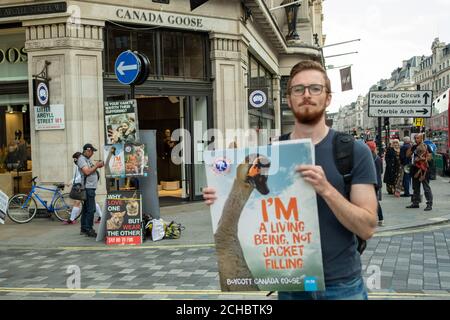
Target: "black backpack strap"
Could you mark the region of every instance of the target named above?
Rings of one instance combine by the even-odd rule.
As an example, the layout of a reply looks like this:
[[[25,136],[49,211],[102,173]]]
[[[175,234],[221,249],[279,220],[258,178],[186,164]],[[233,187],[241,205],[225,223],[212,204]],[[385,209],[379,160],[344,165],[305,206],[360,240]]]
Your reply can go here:
[[[333,150],[334,160],[339,173],[343,176],[345,185],[345,194],[348,200],[349,199],[351,187],[353,163],[353,150],[354,138],[352,135],[341,132],[336,132],[333,138]]]
[[[353,152],[354,138],[352,135],[341,132],[336,132],[333,139],[333,151],[335,163],[337,168],[339,172],[343,177],[345,186],[345,194],[347,199],[350,200],[350,195],[352,178],[353,160]],[[357,239],[357,250],[361,255],[365,249],[367,245],[366,241],[355,235]]]
[[[286,133],[288,134],[284,134],[278,137],[280,138],[277,140],[282,141],[290,140],[290,134],[292,133]]]

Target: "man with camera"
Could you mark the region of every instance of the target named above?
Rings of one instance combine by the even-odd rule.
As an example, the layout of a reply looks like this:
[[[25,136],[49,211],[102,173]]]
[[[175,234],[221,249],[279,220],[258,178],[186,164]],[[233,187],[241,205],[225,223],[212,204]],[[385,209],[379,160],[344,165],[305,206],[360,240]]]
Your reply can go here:
[[[83,154],[79,158],[77,164],[81,171],[82,175],[82,181],[85,181],[86,199],[83,204],[81,220],[81,228],[80,235],[84,234],[89,237],[96,237],[97,235],[93,228],[94,216],[96,209],[95,193],[99,178],[99,174],[97,169],[102,168],[104,165],[103,161],[99,161],[94,164],[91,160],[91,158],[96,150],[92,144],[88,143],[83,146]]]

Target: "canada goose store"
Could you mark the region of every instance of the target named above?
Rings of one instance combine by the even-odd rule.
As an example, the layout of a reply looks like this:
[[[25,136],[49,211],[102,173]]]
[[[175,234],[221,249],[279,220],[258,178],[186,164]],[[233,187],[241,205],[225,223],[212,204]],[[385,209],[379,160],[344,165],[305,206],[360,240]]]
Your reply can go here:
[[[146,55],[151,62],[149,78],[143,84],[135,87],[134,96],[137,101],[137,109],[139,130],[156,130],[158,186],[161,205],[175,203],[179,200],[201,199],[201,190],[206,184],[203,160],[203,153],[217,137],[205,136],[206,131],[211,128],[217,128],[225,133],[225,129],[257,127],[270,122],[269,128],[274,128],[275,119],[272,99],[270,106],[259,122],[253,119],[264,113],[247,110],[246,100],[247,86],[255,81],[255,67],[251,76],[250,66],[255,64],[257,51],[252,55],[244,37],[229,33],[236,28],[236,13],[232,14],[230,9],[240,9],[239,6],[232,8],[220,1],[212,1],[207,10],[206,4],[191,13],[188,1],[173,1],[169,4],[160,7],[184,9],[184,13],[174,13],[132,8],[116,8],[113,12],[113,16],[104,23],[104,79],[103,84],[105,101],[125,100],[131,98],[131,90],[117,81],[115,73],[115,60],[120,53],[129,49]],[[269,82],[270,96],[273,96],[272,78],[266,68],[259,64],[266,71],[262,77]],[[170,155],[181,149],[181,163],[175,163]],[[229,14],[233,19],[211,17],[218,11]],[[222,145],[228,147],[234,137],[225,138]]]
[[[30,118],[28,92],[28,84],[27,55],[25,51],[25,29],[18,23],[0,25],[0,189],[9,196],[18,192],[26,192],[29,188],[29,181],[31,177],[31,156],[30,133]]]
[[[26,55],[22,56],[20,44],[14,44],[21,54],[17,66],[26,58],[27,70],[25,91],[20,93],[28,98],[14,104],[16,108],[26,105],[29,113],[29,130],[24,126],[23,133],[31,142],[32,173],[42,181],[67,183],[71,181],[74,167],[71,155],[86,143],[91,143],[98,149],[93,160],[105,159],[104,151],[106,127],[104,109],[105,102],[128,100],[134,96],[137,102],[137,130],[155,130],[159,197],[172,202],[200,199],[202,189],[206,184],[202,153],[214,142],[217,148],[231,146],[236,140],[236,136],[226,134],[226,130],[252,130],[258,133],[254,144],[266,144],[274,134],[261,133],[262,129],[280,129],[280,76],[289,74],[291,66],[302,59],[319,57],[319,50],[309,47],[289,48],[284,37],[285,30],[284,11],[280,10],[272,17],[266,5],[258,0],[240,1],[210,0],[193,9],[189,0],[152,0],[125,2],[120,0],[42,1],[26,4],[17,0],[3,0],[0,6],[0,26],[13,24],[21,28]],[[44,70],[48,71],[50,104],[59,106],[64,113],[64,126],[56,130],[38,130],[35,125],[36,111],[33,106],[32,78]],[[150,64],[148,78],[133,89],[118,82],[115,63],[118,56],[127,49],[147,55]],[[248,105],[248,89],[262,89],[267,93],[268,103],[264,108],[256,109]],[[101,174],[97,192],[100,202],[108,189],[105,175]],[[121,179],[117,187],[133,188],[133,181]],[[204,136],[209,128],[217,129],[223,136]],[[171,158],[174,149],[180,155],[181,161],[174,163]],[[284,29],[280,30],[274,18],[279,20]],[[0,99],[5,98],[1,87]]]

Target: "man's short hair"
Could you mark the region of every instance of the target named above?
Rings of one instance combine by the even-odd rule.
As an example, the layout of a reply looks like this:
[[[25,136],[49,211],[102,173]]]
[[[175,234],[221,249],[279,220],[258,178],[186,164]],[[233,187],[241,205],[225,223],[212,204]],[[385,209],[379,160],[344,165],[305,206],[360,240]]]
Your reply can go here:
[[[287,86],[287,95],[289,95],[291,90],[290,88],[291,86],[292,79],[299,73],[303,71],[310,70],[315,70],[320,72],[323,74],[325,81],[325,86],[328,93],[331,93],[331,83],[329,78],[323,66],[319,63],[315,61],[311,60],[303,60],[293,66],[291,70],[290,75]]]
[[[404,136],[403,141],[405,143],[409,143],[411,140],[409,136]]]

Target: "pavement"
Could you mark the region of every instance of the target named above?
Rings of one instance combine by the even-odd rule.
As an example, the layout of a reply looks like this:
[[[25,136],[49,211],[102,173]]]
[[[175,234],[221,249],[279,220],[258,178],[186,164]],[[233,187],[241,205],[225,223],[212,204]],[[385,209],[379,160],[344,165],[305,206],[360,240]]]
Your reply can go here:
[[[8,219],[4,225],[0,225],[0,247],[27,247],[31,248],[74,247],[93,246],[100,247],[106,245],[102,242],[96,242],[94,238],[89,238],[79,235],[80,222],[74,225],[64,225],[56,219],[51,219],[45,218],[36,218],[26,224],[17,224]],[[437,224],[441,224],[450,221],[450,187],[449,178],[438,177],[430,182],[434,198],[433,211],[423,211],[426,203],[422,202],[419,209],[406,209],[405,207],[411,203],[409,198],[397,198],[392,195],[388,195],[385,190],[380,203],[383,209],[384,221],[384,226],[377,229],[377,234],[395,230],[422,227]],[[180,239],[164,239],[158,242],[146,241],[141,246],[184,245],[193,245],[214,244],[209,208],[202,202],[191,202],[191,203],[161,208],[161,218],[167,222],[174,221],[182,224],[185,228]],[[93,225],[97,229],[99,224]]]
[[[410,199],[405,197],[396,198],[395,196],[387,194],[385,190],[382,196],[382,200],[380,203],[383,210],[384,220],[384,226],[378,228],[378,232],[392,231],[395,230],[421,227],[448,222],[450,221],[450,187],[449,178],[437,176],[436,180],[432,180],[430,183],[433,195],[433,210],[428,212],[424,211],[426,199],[423,195],[423,201],[418,209],[408,209],[405,207],[411,204]]]
[[[220,291],[217,262],[215,252],[209,208],[200,201],[183,205],[161,208],[161,216],[165,221],[177,221],[186,227],[180,239],[166,239],[156,242],[148,241],[136,246],[107,246],[101,241],[79,235],[80,224],[64,225],[59,221],[46,218],[36,218],[30,223],[20,225],[8,220],[5,225],[0,225],[0,299],[194,299],[231,299],[236,300],[255,299],[276,300],[276,294],[266,297],[267,292],[241,293],[224,293]],[[410,199],[383,194],[382,206],[386,226],[379,227],[374,237],[368,241],[368,246],[362,257],[364,279],[369,283],[374,272],[380,272],[380,282],[369,288],[369,299],[450,299],[450,229],[446,223],[450,222],[450,187],[449,178],[438,177],[431,184],[435,200],[433,210],[429,212],[423,211],[425,203],[418,209],[406,209]],[[71,287],[70,275],[77,270],[81,271],[81,283],[75,288]]]

